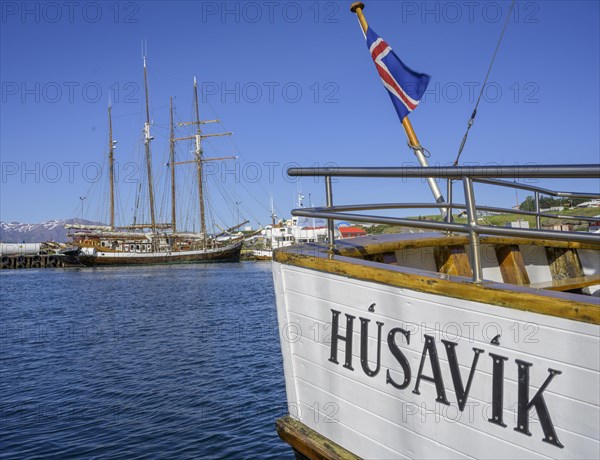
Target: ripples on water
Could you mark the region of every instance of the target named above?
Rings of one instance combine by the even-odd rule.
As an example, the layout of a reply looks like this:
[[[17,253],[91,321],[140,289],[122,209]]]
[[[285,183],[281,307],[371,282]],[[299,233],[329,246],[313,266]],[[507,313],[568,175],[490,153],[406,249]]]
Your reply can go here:
[[[4,270],[0,276],[1,311],[0,450],[2,457],[33,457],[206,458],[293,457],[288,446],[278,439],[273,422],[285,412],[285,394],[270,263],[249,263],[153,267],[52,270]]]

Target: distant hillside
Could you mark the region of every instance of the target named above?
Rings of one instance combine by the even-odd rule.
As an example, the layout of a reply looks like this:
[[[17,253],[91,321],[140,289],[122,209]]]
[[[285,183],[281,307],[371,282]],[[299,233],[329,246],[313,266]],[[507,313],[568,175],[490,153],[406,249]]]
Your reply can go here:
[[[94,222],[78,219],[69,219],[67,220],[53,220],[36,224],[29,224],[17,222],[0,222],[0,241],[8,243],[18,243],[22,242],[29,243],[50,241],[59,242],[67,242],[67,233],[66,224],[95,224]]]
[[[541,221],[542,226],[558,224],[571,224],[574,231],[588,231],[589,223],[576,218],[579,216],[590,217],[600,217],[600,207],[591,207],[589,208],[581,208],[565,209],[562,211],[548,211],[547,214],[559,214],[562,216],[573,216],[566,219],[551,218],[543,217]],[[492,215],[478,216],[478,221],[483,224],[503,227],[507,224],[518,220],[525,221],[529,223],[530,228],[534,228],[536,223],[534,216],[510,214],[496,214]],[[408,228],[394,225],[376,225],[367,230],[372,234],[385,234],[402,233],[410,230]],[[441,221],[441,217],[438,215],[412,216],[407,218],[415,220]],[[454,223],[466,224],[467,218],[455,216]]]

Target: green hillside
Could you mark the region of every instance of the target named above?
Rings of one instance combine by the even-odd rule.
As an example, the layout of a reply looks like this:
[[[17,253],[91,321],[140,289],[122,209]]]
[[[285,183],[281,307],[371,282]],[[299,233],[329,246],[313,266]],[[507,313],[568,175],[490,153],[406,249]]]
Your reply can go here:
[[[542,226],[568,223],[572,225],[574,230],[587,231],[588,226],[588,222],[577,219],[577,216],[588,217],[592,217],[600,215],[600,208],[597,207],[593,208],[584,208],[566,209],[560,212],[546,212],[550,214],[565,216],[573,216],[572,218],[566,219],[550,218],[542,217],[541,222]],[[497,214],[499,215],[485,216],[480,218],[479,223],[485,225],[504,226],[508,223],[519,220],[529,222],[529,228],[535,228],[535,216],[525,216],[514,214]],[[406,227],[390,225],[376,225],[365,230],[372,234],[382,234],[399,233],[409,231]],[[441,215],[428,215],[426,216],[412,216],[411,219],[415,219],[433,221],[441,221]],[[454,218],[455,223],[466,223],[466,218]]]

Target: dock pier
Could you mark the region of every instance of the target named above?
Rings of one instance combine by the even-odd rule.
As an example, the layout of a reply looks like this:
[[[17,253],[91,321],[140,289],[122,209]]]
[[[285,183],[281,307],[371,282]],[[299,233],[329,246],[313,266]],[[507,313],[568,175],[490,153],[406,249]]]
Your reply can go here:
[[[40,268],[61,268],[68,266],[64,260],[64,256],[56,255],[2,255],[0,259],[0,269],[17,269]]]
[[[78,260],[78,249],[66,246],[62,244],[50,242],[44,243],[0,243],[0,269],[21,269],[44,268],[59,268],[77,266],[81,265]]]

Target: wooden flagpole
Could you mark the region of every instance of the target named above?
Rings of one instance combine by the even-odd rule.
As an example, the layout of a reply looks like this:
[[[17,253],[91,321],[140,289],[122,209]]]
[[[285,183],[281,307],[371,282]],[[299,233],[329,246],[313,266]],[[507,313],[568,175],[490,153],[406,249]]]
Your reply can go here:
[[[408,116],[406,116],[402,121],[409,143],[422,167],[429,167],[428,163]],[[352,12],[356,14],[364,34],[366,35],[368,27],[368,24],[363,13],[365,6],[363,2],[354,2],[350,8]],[[433,178],[427,178],[428,182],[435,199],[439,203],[445,201],[441,193],[437,184]],[[442,215],[445,215],[445,210],[443,210]]]

